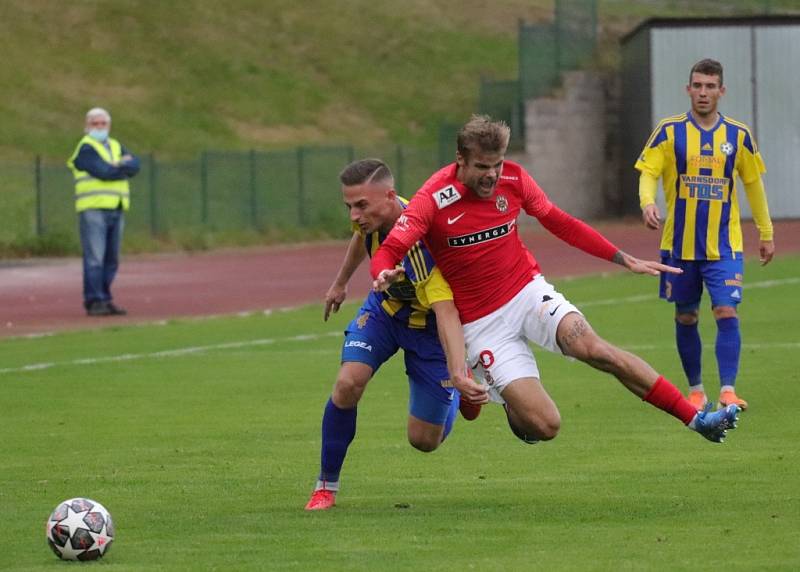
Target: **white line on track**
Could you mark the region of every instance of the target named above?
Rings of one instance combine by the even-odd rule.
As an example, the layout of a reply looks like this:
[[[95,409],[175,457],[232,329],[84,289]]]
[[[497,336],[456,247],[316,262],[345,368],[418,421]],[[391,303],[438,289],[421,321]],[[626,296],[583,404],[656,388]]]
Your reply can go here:
[[[257,346],[269,345],[280,342],[312,341],[328,337],[340,336],[342,332],[338,331],[319,334],[298,335],[286,338],[269,338],[181,348],[156,352],[78,359],[60,362],[46,362],[26,365],[18,367],[0,369],[0,375],[36,371],[62,366],[86,365],[178,356],[217,350],[236,349]],[[576,305],[583,307],[647,301],[654,299],[652,295],[637,295],[627,297],[583,302]],[[748,283],[747,289],[773,287],[800,283],[800,277]],[[741,344],[744,349],[800,348],[800,342],[764,343]],[[623,347],[630,350],[654,350],[662,346],[650,345],[633,345]],[[247,316],[254,314],[250,312],[243,312],[238,315]],[[277,311],[285,312],[291,308],[282,308]],[[266,316],[272,313],[268,310],[263,312]]]

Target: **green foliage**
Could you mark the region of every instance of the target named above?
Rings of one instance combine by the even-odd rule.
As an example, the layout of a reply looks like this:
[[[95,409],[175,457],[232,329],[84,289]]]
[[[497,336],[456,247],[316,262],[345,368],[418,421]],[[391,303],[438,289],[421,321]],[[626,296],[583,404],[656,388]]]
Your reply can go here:
[[[474,423],[458,420],[452,434],[437,452],[422,455],[405,442],[407,388],[401,357],[394,357],[371,382],[359,407],[359,429],[345,465],[338,506],[330,512],[310,515],[302,510],[318,471],[320,416],[338,369],[341,331],[358,306],[351,302],[325,324],[318,306],[246,317],[172,321],[164,325],[120,327],[0,341],[0,381],[3,391],[0,492],[4,518],[2,570],[48,570],[60,565],[44,543],[44,520],[59,501],[79,494],[100,500],[114,515],[119,538],[102,565],[117,570],[623,570],[695,570],[706,561],[723,570],[795,570],[800,564],[795,532],[800,528],[799,424],[793,407],[800,399],[800,376],[796,368],[799,258],[780,258],[764,269],[748,264],[746,299],[741,309],[744,343],[739,388],[752,406],[724,445],[711,444],[629,394],[608,376],[553,354],[537,352],[544,382],[562,411],[563,430],[555,441],[527,447],[511,436],[499,407],[490,405]],[[641,355],[684,389],[672,333],[672,308],[655,298],[655,280],[628,274],[555,282],[605,338]],[[706,306],[701,310],[708,390],[715,385],[712,318]]]

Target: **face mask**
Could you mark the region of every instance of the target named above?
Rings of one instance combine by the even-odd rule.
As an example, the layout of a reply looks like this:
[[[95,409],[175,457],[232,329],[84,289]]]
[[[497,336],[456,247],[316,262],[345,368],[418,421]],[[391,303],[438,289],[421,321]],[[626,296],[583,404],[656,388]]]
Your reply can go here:
[[[93,129],[88,132],[88,134],[90,137],[100,142],[104,142],[108,137],[109,133],[109,129]]]

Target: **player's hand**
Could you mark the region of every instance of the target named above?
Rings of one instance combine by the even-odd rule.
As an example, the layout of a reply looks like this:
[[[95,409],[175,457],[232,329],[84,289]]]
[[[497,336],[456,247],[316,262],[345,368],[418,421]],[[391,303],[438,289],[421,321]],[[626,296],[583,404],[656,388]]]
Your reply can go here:
[[[656,261],[642,260],[627,254],[620,251],[623,261],[623,265],[632,272],[638,274],[647,274],[657,276],[664,272],[672,274],[679,274],[684,273],[682,269],[657,262]]]
[[[489,402],[488,387],[477,382],[470,376],[464,373],[454,375],[451,379],[454,386],[461,394],[464,399],[469,402],[476,405],[482,405]]]
[[[660,227],[660,212],[656,204],[651,204],[644,207],[642,214],[643,221],[646,227],[653,230],[658,230]]]
[[[767,265],[774,257],[775,249],[774,240],[766,241],[762,240],[760,243],[759,252],[759,256],[760,264],[763,266]]]
[[[388,269],[381,271],[377,279],[373,280],[373,290],[377,292],[382,292],[386,290],[394,283],[404,278],[405,274],[404,270],[401,268],[396,268],[392,269]]]
[[[339,311],[341,305],[346,298],[347,291],[346,286],[341,286],[337,284],[333,284],[329,289],[325,296],[324,321],[327,321],[331,314]]]

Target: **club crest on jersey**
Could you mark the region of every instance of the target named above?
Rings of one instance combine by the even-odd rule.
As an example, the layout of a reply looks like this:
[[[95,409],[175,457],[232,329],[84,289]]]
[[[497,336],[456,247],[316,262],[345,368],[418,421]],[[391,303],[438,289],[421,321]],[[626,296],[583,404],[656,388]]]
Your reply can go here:
[[[462,197],[453,185],[450,185],[433,193],[433,196],[438,208],[441,209],[456,202]]]
[[[496,201],[496,206],[497,210],[504,214],[508,209],[508,201],[506,197],[502,195],[498,195]]]
[[[727,141],[726,141],[720,144],[720,151],[726,155],[729,156],[733,153],[734,149],[733,144]]]
[[[356,321],[357,326],[359,329],[363,329],[365,327],[370,316],[370,312],[365,312],[358,317]]]

